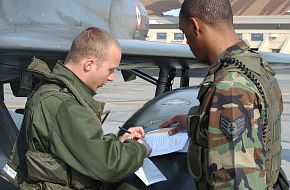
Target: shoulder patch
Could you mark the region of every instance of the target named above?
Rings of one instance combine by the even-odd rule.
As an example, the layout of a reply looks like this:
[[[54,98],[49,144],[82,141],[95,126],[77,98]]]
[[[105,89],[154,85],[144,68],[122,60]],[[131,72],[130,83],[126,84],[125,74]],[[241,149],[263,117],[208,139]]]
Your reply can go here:
[[[245,129],[245,115],[242,116],[238,118],[233,121],[229,118],[227,116],[221,115],[220,120],[220,127],[222,131],[223,131],[225,135],[231,138],[234,138],[241,134]]]

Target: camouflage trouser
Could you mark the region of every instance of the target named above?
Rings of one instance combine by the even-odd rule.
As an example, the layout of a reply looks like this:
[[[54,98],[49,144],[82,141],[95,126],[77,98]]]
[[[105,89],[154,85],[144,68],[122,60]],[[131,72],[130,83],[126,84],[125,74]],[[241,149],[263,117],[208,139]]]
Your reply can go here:
[[[274,184],[273,189],[276,190],[289,190],[290,188],[290,186],[286,175],[282,168],[280,168],[279,176],[276,183]],[[204,177],[198,182],[196,182],[196,186],[198,190],[211,190],[214,188],[210,187],[210,186],[207,182],[205,178]],[[273,188],[269,188],[267,189],[271,189]]]

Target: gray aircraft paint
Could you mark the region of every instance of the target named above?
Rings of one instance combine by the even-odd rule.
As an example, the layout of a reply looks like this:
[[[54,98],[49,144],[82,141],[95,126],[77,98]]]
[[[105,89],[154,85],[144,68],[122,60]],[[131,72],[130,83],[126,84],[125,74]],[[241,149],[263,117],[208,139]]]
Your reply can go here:
[[[206,64],[198,62],[191,53],[187,45],[172,44],[141,41],[147,34],[149,25],[148,20],[148,15],[143,5],[137,0],[52,0],[48,1],[44,0],[0,0],[0,98],[3,83],[13,82],[17,81],[21,77],[25,79],[25,69],[32,56],[39,56],[46,59],[49,64],[53,65],[57,59],[64,59],[69,49],[73,37],[82,30],[90,26],[96,26],[104,29],[112,33],[120,41],[122,49],[122,60],[120,68],[125,70],[142,68],[181,69],[205,67]],[[158,114],[154,115],[148,115],[142,114],[142,110],[146,114],[155,109],[161,108],[158,106],[168,98],[173,98],[177,101],[179,96],[184,96],[183,90],[177,90],[152,100],[143,108],[134,115],[127,123],[132,123],[141,124],[146,120],[145,125],[150,119],[162,120],[169,117],[170,113],[165,109]],[[0,123],[1,129],[1,135],[12,134],[6,130],[8,125],[13,131],[16,126],[12,123],[5,105],[1,101],[0,108],[1,113],[0,120],[5,123]],[[174,177],[175,173],[181,173],[186,170],[186,163],[178,167],[174,167],[173,161],[177,158],[168,156],[163,161],[162,157],[158,162],[166,166],[173,165],[169,169],[166,175]],[[289,66],[290,55],[285,54],[268,53],[264,53],[267,59],[272,63],[285,66]],[[170,182],[163,186],[162,183],[150,187],[149,189],[178,189],[180,186]],[[186,178],[180,179],[184,185],[191,189],[192,178],[185,172],[184,174]],[[197,89],[188,88],[186,91],[186,99],[190,101],[190,93],[196,93]],[[188,106],[181,110],[173,109],[172,116],[176,113],[186,113]],[[167,100],[165,108],[171,107]]]
[[[27,0],[23,1],[17,0],[0,0],[0,25],[2,29],[14,29],[14,30],[26,28],[28,30],[34,28],[54,28],[71,29],[70,37],[72,38],[79,32],[85,28],[92,26],[100,27],[112,33],[116,38],[133,39],[145,39],[149,28],[149,20],[147,12],[144,6],[137,0],[88,0],[71,0],[67,1],[51,0],[50,1],[42,0],[37,1],[33,0]]]

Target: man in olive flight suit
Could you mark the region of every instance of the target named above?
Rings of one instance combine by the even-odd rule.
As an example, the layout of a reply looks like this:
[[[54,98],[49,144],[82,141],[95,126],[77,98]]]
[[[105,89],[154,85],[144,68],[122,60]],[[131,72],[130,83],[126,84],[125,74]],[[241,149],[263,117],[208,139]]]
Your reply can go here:
[[[92,27],[81,32],[74,40],[67,58],[64,64],[57,63],[51,72],[46,64],[35,58],[28,69],[38,77],[42,84],[28,99],[26,106],[24,119],[18,139],[11,158],[8,163],[11,170],[10,176],[16,183],[20,189],[115,189],[113,182],[117,182],[134,172],[142,166],[144,158],[150,154],[150,148],[141,139],[144,135],[144,130],[140,127],[129,128],[130,134],[126,133],[119,138],[112,134],[104,135],[101,126],[102,103],[95,101],[93,97],[97,89],[114,79],[114,71],[119,65],[121,57],[121,50],[118,41],[105,31]],[[122,186],[127,189],[130,187]]]
[[[208,61],[210,65],[209,71],[201,85],[198,97],[200,105],[191,109],[187,116],[178,115],[163,123],[160,127],[166,127],[174,123],[180,124],[168,134],[173,135],[186,127],[191,140],[188,152],[188,166],[200,190],[215,189],[246,189],[259,190],[281,188],[277,183],[281,162],[281,125],[280,120],[283,109],[282,95],[277,81],[274,77],[275,73],[267,62],[261,58],[259,54],[250,50],[249,46],[242,40],[238,39],[233,26],[233,16],[229,0],[185,0],[182,5],[179,17],[179,28],[185,35],[189,46],[194,55],[202,61]]]

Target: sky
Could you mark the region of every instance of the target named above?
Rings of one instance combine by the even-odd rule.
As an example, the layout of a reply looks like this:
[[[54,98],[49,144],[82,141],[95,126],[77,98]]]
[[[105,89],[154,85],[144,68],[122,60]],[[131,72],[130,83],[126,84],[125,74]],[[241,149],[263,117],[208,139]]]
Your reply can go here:
[[[163,12],[164,15],[169,16],[174,16],[178,17],[179,15],[180,9],[175,9],[165,12]]]

